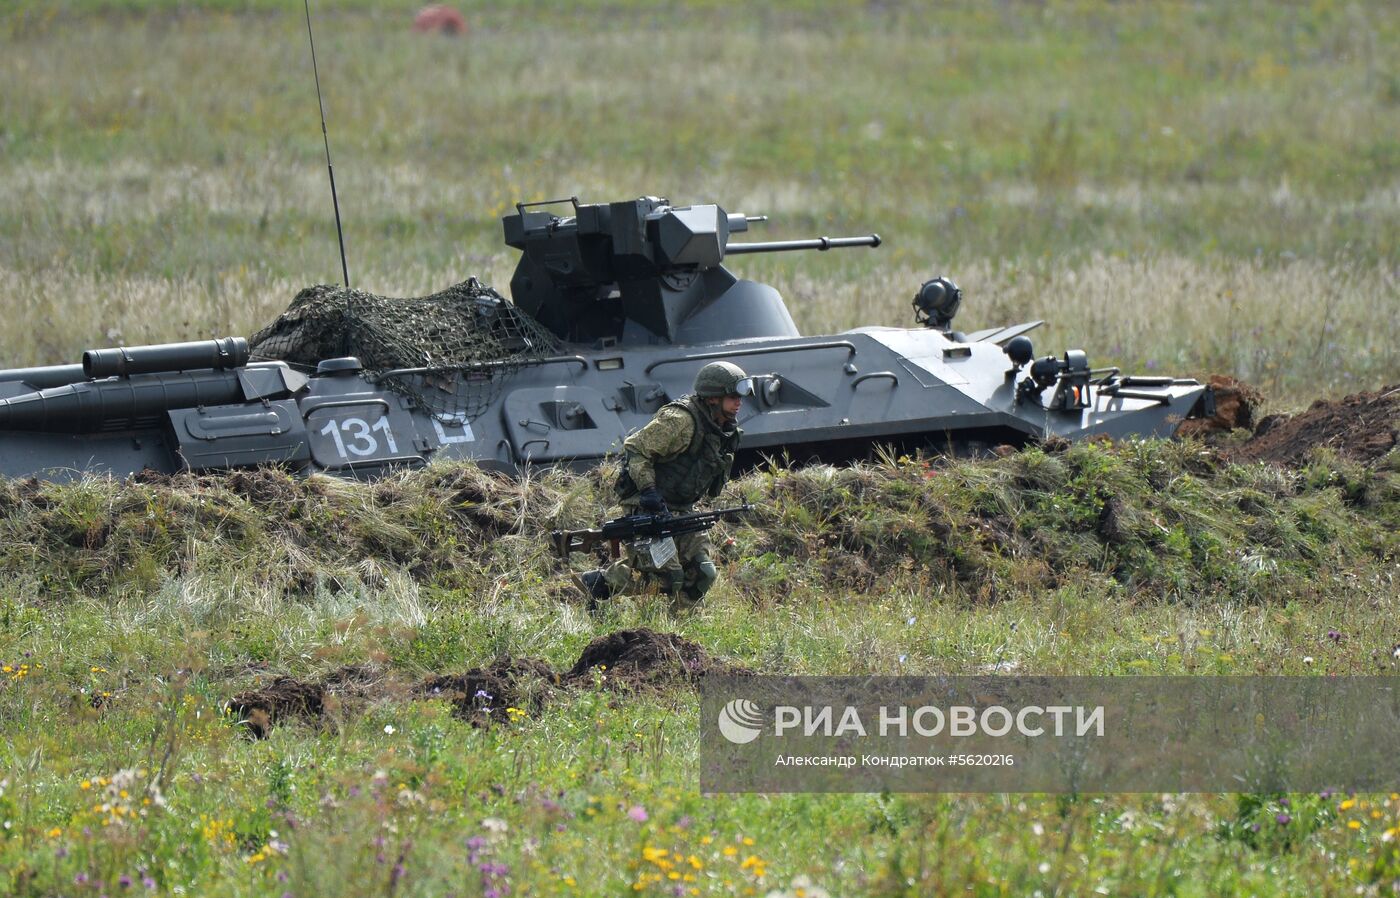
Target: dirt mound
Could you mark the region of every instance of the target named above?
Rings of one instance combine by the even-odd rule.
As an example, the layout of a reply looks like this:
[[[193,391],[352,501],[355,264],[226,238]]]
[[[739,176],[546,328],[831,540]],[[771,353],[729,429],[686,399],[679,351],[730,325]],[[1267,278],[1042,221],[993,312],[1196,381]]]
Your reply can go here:
[[[310,722],[320,720],[327,712],[340,705],[344,699],[367,700],[377,694],[383,678],[379,670],[368,665],[351,665],[334,670],[318,682],[310,682],[283,675],[277,677],[266,687],[237,694],[227,704],[228,711],[248,726],[250,734],[259,739],[266,737],[273,726],[290,719],[299,719]]]
[[[266,688],[239,693],[227,703],[229,712],[247,725],[251,734],[258,739],[265,738],[273,726],[292,717],[310,721],[318,720],[325,711],[326,688],[322,684],[305,682],[289,676],[279,676]]]
[[[1220,436],[1227,435],[1237,428],[1254,430],[1258,409],[1262,406],[1263,394],[1254,387],[1227,375],[1212,375],[1208,381],[1214,391],[1216,412],[1211,418],[1184,420],[1176,433],[1182,437],[1193,437],[1210,442]]]
[[[1354,394],[1337,401],[1318,400],[1304,413],[1292,416],[1274,415],[1260,422],[1252,439],[1231,453],[1234,461],[1265,461],[1296,466],[1304,462],[1310,449],[1322,446],[1332,448],[1344,457],[1363,463],[1375,461],[1395,447],[1400,439],[1400,385],[1392,385],[1375,392]]]
[[[560,685],[560,678],[547,663],[536,659],[502,657],[486,667],[474,668],[460,675],[438,675],[423,681],[417,691],[425,697],[445,697],[452,701],[457,716],[478,726],[493,722],[514,722],[513,718],[523,715],[534,716],[541,711],[554,686]]]
[[[613,685],[646,686],[664,685],[678,681],[693,682],[710,673],[731,673],[740,670],[714,658],[700,645],[675,634],[642,629],[623,630],[601,636],[590,642],[565,677],[571,681],[591,678],[594,668],[602,668]]]
[[[604,673],[603,685],[615,688],[658,687],[695,682],[709,673],[749,674],[749,670],[715,659],[702,646],[675,634],[639,629],[608,633],[589,642],[572,668],[562,675],[541,659],[500,657],[487,666],[474,668],[460,674],[438,674],[423,680],[410,689],[417,699],[444,698],[452,702],[456,716],[477,726],[516,722],[539,715],[558,689],[586,688],[594,683],[595,670]],[[247,725],[252,736],[265,739],[272,727],[289,720],[316,722],[337,709],[343,710],[347,699],[356,707],[376,698],[403,696],[406,683],[371,665],[353,665],[336,669],[316,683],[279,675],[266,687],[238,694],[227,703],[228,712]]]

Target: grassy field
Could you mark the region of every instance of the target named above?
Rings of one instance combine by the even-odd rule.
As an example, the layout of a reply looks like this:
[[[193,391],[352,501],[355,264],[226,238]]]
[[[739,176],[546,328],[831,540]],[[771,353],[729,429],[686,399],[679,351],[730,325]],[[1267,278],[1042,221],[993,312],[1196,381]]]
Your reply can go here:
[[[546,551],[542,529],[593,523],[606,512],[605,475],[549,475],[517,484],[446,466],[368,486],[277,477],[54,485],[0,484],[0,890],[20,895],[926,895],[1389,895],[1400,880],[1400,795],[708,795],[697,792],[697,695],[684,683],[626,694],[599,679],[502,724],[477,729],[410,684],[512,654],[567,667],[594,636],[637,625],[683,634],[719,657],[765,673],[1350,674],[1395,672],[1400,458],[1362,468],[1323,453],[1301,471],[1229,464],[1197,445],[1131,443],[939,466],[902,458],[850,470],[756,471],[730,489],[764,508],[752,526],[732,528],[720,584],[696,614],[678,620],[652,595],[589,616]],[[312,4],[353,282],[381,293],[424,293],[475,274],[504,288],[513,265],[497,220],[514,201],[573,195],[597,201],[654,193],[773,217],[755,239],[880,231],[880,251],[739,258],[735,270],[779,286],[805,332],[907,322],[918,282],[942,272],[965,287],[964,328],[1045,317],[1039,351],[1083,345],[1095,363],[1186,374],[1233,373],[1264,387],[1276,409],[1400,380],[1400,15],[1391,3],[778,4],[462,4],[473,30],[460,40],[411,34],[412,2]],[[302,285],[335,280],[339,269],[301,7],[289,2],[68,1],[0,3],[0,367],[73,361],[84,347],[248,333],[272,319]],[[399,685],[252,739],[224,703],[282,673],[312,680],[360,664]]]
[[[461,41],[411,33],[411,4],[318,6],[321,65],[354,283],[381,293],[426,293],[474,274],[505,288],[514,257],[501,243],[499,216],[516,201],[575,195],[598,201],[652,193],[773,216],[763,237],[879,231],[888,241],[879,251],[746,257],[734,268],[780,287],[805,332],[910,321],[909,299],[923,278],[948,273],[966,289],[965,328],[1045,317],[1044,348],[1085,347],[1094,361],[1140,370],[1236,374],[1263,387],[1282,408],[1394,379],[1400,366],[1396,245],[1400,240],[1400,70],[1393,59],[1400,21],[1391,4],[950,4],[796,4],[768,10],[590,3],[563,11],[530,4],[463,5],[474,30]],[[70,361],[90,346],[251,332],[271,320],[303,285],[337,279],[339,270],[305,31],[296,5],[71,3],[20,4],[0,24],[0,293],[9,323],[0,339],[0,366]]]
[[[708,795],[697,792],[696,694],[684,684],[615,691],[596,668],[593,683],[479,729],[405,685],[507,656],[540,658],[564,670],[593,636],[638,624],[683,633],[720,657],[760,671],[798,673],[1351,674],[1394,673],[1400,458],[1368,470],[1323,456],[1300,472],[1228,465],[1190,445],[1158,443],[1021,454],[936,468],[909,459],[866,468],[757,472],[730,488],[763,510],[751,526],[730,528],[722,582],[697,614],[676,621],[657,595],[623,599],[590,616],[544,551],[540,529],[591,522],[605,512],[607,475],[552,475],[522,484],[447,465],[369,486],[267,475],[122,485],[96,479],[66,487],[0,483],[0,566],[10,587],[0,609],[0,717],[12,739],[0,801],[0,856],[14,894],[102,894],[126,876],[133,889],[208,895],[422,894],[889,895],[944,894],[1389,894],[1399,871],[1400,797],[1382,794],[1034,796]],[[401,684],[330,707],[312,723],[285,720],[260,742],[222,709],[229,697],[286,673],[312,681],[354,664]],[[1115,532],[1091,525],[1108,500],[1117,505]]]

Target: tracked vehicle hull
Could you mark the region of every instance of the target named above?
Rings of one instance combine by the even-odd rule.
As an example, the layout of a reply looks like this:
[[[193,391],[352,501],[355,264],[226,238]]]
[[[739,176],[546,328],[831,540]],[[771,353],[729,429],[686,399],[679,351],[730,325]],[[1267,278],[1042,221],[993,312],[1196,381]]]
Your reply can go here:
[[[731,244],[730,236],[758,220],[711,205],[676,207],[657,197],[631,201],[587,206],[570,197],[572,216],[535,211],[522,204],[503,221],[506,243],[523,253],[511,286],[514,303],[474,285],[459,301],[488,323],[526,315],[531,326],[511,332],[524,353],[507,360],[443,359],[439,347],[412,345],[408,355],[436,360],[432,368],[364,368],[355,357],[320,359],[314,370],[282,361],[256,361],[243,338],[88,351],[80,364],[0,371],[0,474],[61,479],[88,473],[207,471],[276,464],[297,472],[365,478],[443,458],[471,460],[510,473],[536,465],[596,466],[666,403],[689,392],[700,367],[721,358],[741,365],[756,388],[740,415],[745,456],[837,461],[867,456],[880,444],[961,453],[1048,439],[1170,437],[1183,419],[1214,413],[1210,389],[1189,379],[1124,377],[1115,369],[1091,369],[1083,351],[1035,359],[1027,335],[1040,321],[963,335],[950,328],[962,294],[946,277],[924,282],[913,299],[919,328],[868,327],[826,336],[801,336],[775,288],[736,277],[721,264],[727,255],[881,245],[879,236]],[[258,353],[288,360],[269,342]]]
[[[125,476],[140,471],[210,471],[277,463],[299,474],[318,472],[365,479],[439,458],[470,459],[493,469],[516,472],[527,466],[558,464],[579,468],[599,464],[666,402],[687,392],[698,368],[717,357],[733,359],[757,378],[757,395],[747,400],[740,417],[748,460],[766,455],[798,461],[863,458],[881,443],[959,453],[1056,437],[1169,437],[1183,418],[1202,413],[1208,388],[1192,380],[1119,378],[1091,388],[1088,406],[1063,411],[1016,400],[1014,376],[1001,347],[991,341],[955,342],[935,331],[879,328],[820,337],[744,341],[717,354],[694,347],[667,346],[640,350],[582,350],[517,370],[494,407],[471,422],[431,413],[401,393],[387,389],[348,360],[323,365],[320,374],[307,377],[281,363],[255,363],[237,368],[76,380],[70,384],[31,389],[50,370],[61,380],[64,369],[32,369],[25,378],[0,371],[0,474],[64,480],[89,471]],[[133,409],[127,398],[144,384],[146,404]],[[193,403],[191,384],[204,386],[205,403]],[[429,391],[438,375],[423,373],[420,387]],[[88,416],[74,424],[78,408]]]

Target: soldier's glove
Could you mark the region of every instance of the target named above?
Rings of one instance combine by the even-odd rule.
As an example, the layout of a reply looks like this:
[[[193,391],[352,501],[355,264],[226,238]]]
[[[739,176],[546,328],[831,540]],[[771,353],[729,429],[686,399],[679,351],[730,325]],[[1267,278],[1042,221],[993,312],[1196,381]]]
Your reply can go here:
[[[664,499],[657,488],[653,486],[641,491],[639,498],[640,507],[645,511],[655,515],[669,515],[670,511]]]

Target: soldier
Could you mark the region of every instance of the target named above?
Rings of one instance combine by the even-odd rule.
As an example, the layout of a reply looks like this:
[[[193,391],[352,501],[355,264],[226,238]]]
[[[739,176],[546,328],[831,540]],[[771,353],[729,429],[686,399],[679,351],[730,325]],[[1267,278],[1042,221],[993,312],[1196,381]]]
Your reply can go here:
[[[752,382],[742,369],[732,363],[718,362],[705,365],[697,374],[693,394],[664,405],[648,424],[624,441],[624,469],[615,486],[624,513],[685,514],[702,498],[717,498],[729,478],[742,432],[735,423],[744,396],[752,394]],[[590,596],[590,606],[622,591],[630,584],[634,570],[672,596],[673,610],[687,610],[699,601],[718,577],[707,532],[675,536],[676,555],[658,567],[649,554],[629,547],[627,559],[581,575],[579,579]]]

